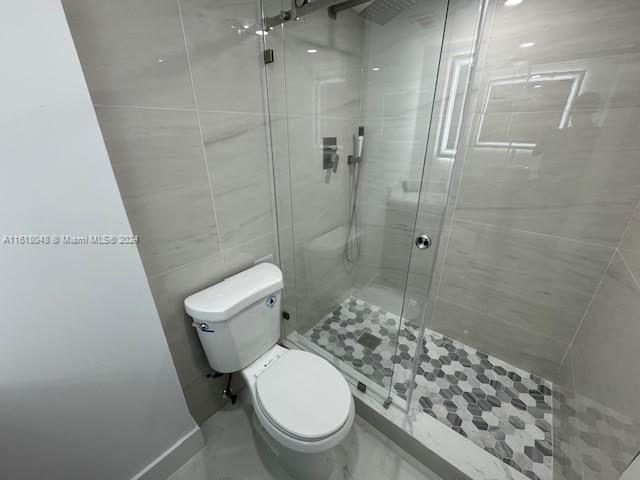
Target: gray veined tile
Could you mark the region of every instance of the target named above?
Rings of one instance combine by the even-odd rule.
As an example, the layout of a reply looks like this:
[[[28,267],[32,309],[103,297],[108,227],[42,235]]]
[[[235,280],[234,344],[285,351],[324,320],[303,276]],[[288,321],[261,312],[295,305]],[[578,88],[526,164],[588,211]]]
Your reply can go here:
[[[253,238],[244,244],[223,250],[223,254],[227,276],[233,275],[254,266],[256,261],[265,257],[271,256],[271,263],[276,263],[276,247],[274,233],[270,232],[264,235]]]
[[[303,245],[312,240],[345,223],[347,218],[348,190],[348,168],[346,160],[347,155],[352,152],[352,136],[357,130],[357,121],[353,120],[305,117],[297,117],[289,122],[289,153],[291,161],[292,197],[292,214],[294,229],[294,240],[297,245]],[[336,173],[322,168],[322,153],[323,137],[336,137],[340,159]]]
[[[152,276],[219,251],[218,238],[214,219],[210,192],[195,113],[191,112],[143,109],[98,107],[96,111],[118,184],[133,231],[139,236],[139,248],[147,275]]]
[[[317,12],[306,17],[304,23],[300,22],[291,23],[286,26],[283,44],[279,32],[275,32],[266,39],[269,46],[276,49],[276,54],[286,59],[286,71],[278,69],[278,65],[269,68],[269,93],[275,92],[274,102],[270,102],[271,112],[279,114],[291,114],[317,116],[327,116],[335,118],[358,118],[360,114],[363,24],[364,20],[354,12],[343,11],[340,21],[334,21],[323,12]],[[307,53],[308,48],[318,50],[313,54]],[[272,7],[273,13],[278,13],[278,9]],[[286,90],[286,100],[281,94]],[[276,63],[282,59],[277,57]]]
[[[169,348],[182,388],[200,379],[206,378],[207,372],[211,370],[197,334],[195,328],[191,328],[186,337],[175,342],[169,344]]]
[[[590,0],[583,5],[565,3],[560,6],[551,0],[524,3],[516,8],[500,5],[486,31],[482,50],[488,50],[483,65],[498,77],[508,77],[505,70],[509,69],[522,75],[544,73],[586,72],[586,77],[583,88],[601,93],[611,106],[639,106],[640,96],[633,85],[637,72],[637,59],[638,49],[633,40],[635,33],[638,5],[632,0],[624,0],[614,4],[600,0]],[[534,42],[533,47],[523,49],[519,46],[524,42]],[[593,18],[598,18],[598,22],[593,22]],[[615,71],[615,80],[611,79]]]
[[[215,254],[149,279],[149,283],[168,344],[186,339],[191,330],[191,319],[186,313],[184,307],[184,300],[190,295],[221,281],[226,277],[222,254]]]
[[[628,400],[640,396],[640,380],[629,371],[629,366],[637,360],[637,346],[640,341],[640,290],[619,253],[616,254],[594,299],[573,344],[575,386],[576,392],[607,407],[636,420],[640,420],[640,410],[637,403]]]
[[[564,130],[550,129],[548,120],[531,118],[539,113],[499,114],[474,117],[474,138],[483,143],[521,141],[535,145],[534,149],[513,149],[497,143],[487,146],[476,142],[468,153],[458,197],[456,217],[468,220],[568,238],[591,243],[615,247],[640,197],[640,176],[636,164],[640,143],[628,139],[638,136],[638,132],[628,131],[621,142],[618,135],[621,128],[637,122],[629,112],[618,109],[610,112],[602,126],[592,125],[583,128],[576,126]],[[480,119],[483,123],[477,138]]]
[[[199,110],[207,110],[248,112],[262,112],[264,103],[263,96],[263,82],[261,37],[256,34],[260,18],[258,2],[244,1],[181,0],[182,12],[191,68]]]
[[[567,240],[456,220],[453,227],[439,295],[442,299],[517,325],[562,343],[570,340],[611,256],[611,250]]]
[[[271,175],[267,147],[267,133],[263,115],[203,112],[200,116],[204,136],[205,148],[213,190],[219,231],[223,249],[231,248],[273,231]]]
[[[223,396],[223,391],[226,384],[226,376],[214,379],[205,377],[199,378],[184,387],[184,395],[190,412],[196,422],[201,425],[206,420],[226,403]]]
[[[620,250],[623,256],[630,268],[632,273],[639,282],[640,280],[640,210],[637,210],[631,218],[620,246]]]
[[[98,0],[64,0],[64,6],[90,92],[94,103],[106,105],[128,105],[173,108],[193,108],[194,104],[187,59],[178,6],[175,0],[141,0],[133,2],[121,0],[102,1]]]

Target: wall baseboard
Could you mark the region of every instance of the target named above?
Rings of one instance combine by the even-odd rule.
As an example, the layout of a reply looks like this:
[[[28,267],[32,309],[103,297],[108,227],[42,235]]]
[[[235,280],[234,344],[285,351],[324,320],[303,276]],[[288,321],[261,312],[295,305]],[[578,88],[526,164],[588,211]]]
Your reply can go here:
[[[132,478],[132,480],[165,480],[176,471],[194,455],[203,448],[205,444],[203,435],[199,427],[195,426],[192,430],[185,435]]]

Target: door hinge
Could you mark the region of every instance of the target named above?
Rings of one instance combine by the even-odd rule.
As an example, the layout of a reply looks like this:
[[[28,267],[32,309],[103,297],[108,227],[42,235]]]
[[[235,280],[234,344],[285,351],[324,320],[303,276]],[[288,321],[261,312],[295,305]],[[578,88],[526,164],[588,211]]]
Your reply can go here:
[[[273,49],[267,49],[265,50],[264,51],[264,63],[267,64],[273,63],[275,59]]]
[[[290,315],[287,311],[283,311],[282,313],[282,317],[286,320],[289,320],[290,319]]]

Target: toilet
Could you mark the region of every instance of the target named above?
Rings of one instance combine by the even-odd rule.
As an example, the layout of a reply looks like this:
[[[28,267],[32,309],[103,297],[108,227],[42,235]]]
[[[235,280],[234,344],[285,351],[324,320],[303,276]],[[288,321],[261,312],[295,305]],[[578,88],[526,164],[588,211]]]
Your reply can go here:
[[[271,263],[262,263],[188,297],[184,302],[187,313],[191,316],[211,368],[220,373],[241,372],[249,390],[257,422],[267,434],[268,442],[285,470],[294,480],[325,480],[330,478],[335,468],[335,449],[351,430],[355,413],[354,402],[347,382],[338,370],[320,356],[300,350],[289,350],[277,344],[280,336],[281,301],[283,284],[282,271]]]

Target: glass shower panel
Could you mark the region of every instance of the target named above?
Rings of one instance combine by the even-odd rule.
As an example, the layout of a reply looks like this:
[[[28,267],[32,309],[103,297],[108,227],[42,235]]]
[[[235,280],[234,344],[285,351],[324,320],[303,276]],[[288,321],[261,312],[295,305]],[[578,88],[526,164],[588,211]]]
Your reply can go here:
[[[398,347],[407,335],[401,319],[418,206],[428,132],[448,4],[447,0],[393,6],[383,12],[367,8],[381,2],[370,2],[338,12],[335,20],[323,8],[297,21],[289,21],[263,33],[266,47],[274,50],[275,61],[267,67],[267,82],[281,261],[285,277],[285,336],[289,341],[326,357],[340,368],[349,380],[367,386],[367,392],[382,400],[390,397],[394,359],[408,355]],[[264,0],[263,11],[267,18],[291,7],[289,2]]]

